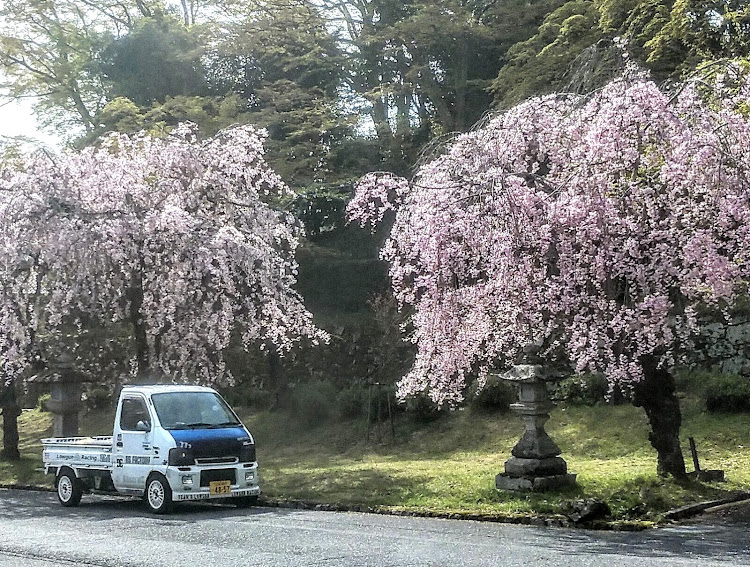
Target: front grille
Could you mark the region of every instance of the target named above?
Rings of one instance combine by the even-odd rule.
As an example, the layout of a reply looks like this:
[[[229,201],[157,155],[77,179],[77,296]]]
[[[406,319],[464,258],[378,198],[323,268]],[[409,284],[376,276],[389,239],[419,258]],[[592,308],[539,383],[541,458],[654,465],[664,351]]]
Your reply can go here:
[[[215,458],[208,458],[196,459],[196,463],[199,465],[214,464],[234,464],[240,461],[236,457],[217,457]]]
[[[233,484],[237,484],[236,479],[235,469],[210,469],[208,470],[201,471],[200,480],[200,486],[205,487],[209,486],[209,483],[213,481],[229,481]]]
[[[199,440],[192,441],[192,449],[196,459],[208,459],[220,457],[240,457],[240,452],[243,444],[235,438],[228,439],[221,439]]]

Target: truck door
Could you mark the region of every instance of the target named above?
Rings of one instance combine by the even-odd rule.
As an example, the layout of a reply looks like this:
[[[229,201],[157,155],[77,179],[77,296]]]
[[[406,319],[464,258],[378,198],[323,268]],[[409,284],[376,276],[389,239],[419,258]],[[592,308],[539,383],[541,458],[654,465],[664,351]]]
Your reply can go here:
[[[118,423],[115,431],[113,480],[116,488],[125,492],[135,493],[144,489],[147,477],[151,470],[153,451],[152,441],[153,421],[144,397],[140,395],[133,394],[124,397],[121,404]]]

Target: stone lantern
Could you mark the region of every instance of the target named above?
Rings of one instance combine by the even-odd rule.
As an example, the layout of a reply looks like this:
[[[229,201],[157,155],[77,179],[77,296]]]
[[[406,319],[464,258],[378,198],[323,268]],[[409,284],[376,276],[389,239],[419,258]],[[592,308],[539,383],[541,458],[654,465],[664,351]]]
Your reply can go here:
[[[73,363],[74,359],[69,353],[63,353],[55,360],[50,362],[48,370],[35,377],[35,381],[49,384],[51,398],[45,404],[46,409],[53,414],[53,437],[70,437],[78,435],[78,416],[83,407],[82,396],[82,383],[88,381],[86,376],[76,370]]]
[[[525,425],[524,434],[512,450],[512,456],[505,464],[505,472],[497,475],[496,484],[497,489],[516,491],[543,491],[549,489],[575,485],[576,475],[568,473],[566,461],[559,456],[562,451],[549,436],[543,426],[549,418],[549,413],[554,407],[547,392],[547,383],[556,377],[539,365],[517,365],[500,377],[515,384],[518,388],[518,402],[510,406],[521,418]]]

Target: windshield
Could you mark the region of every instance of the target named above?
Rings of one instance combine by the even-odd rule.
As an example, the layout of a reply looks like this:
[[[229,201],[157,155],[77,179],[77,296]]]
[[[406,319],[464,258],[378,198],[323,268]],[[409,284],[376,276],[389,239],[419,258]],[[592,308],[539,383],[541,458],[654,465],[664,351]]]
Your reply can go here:
[[[153,394],[151,398],[160,422],[164,429],[218,428],[227,427],[233,427],[241,425],[234,413],[218,394],[211,392],[171,392],[165,393]]]

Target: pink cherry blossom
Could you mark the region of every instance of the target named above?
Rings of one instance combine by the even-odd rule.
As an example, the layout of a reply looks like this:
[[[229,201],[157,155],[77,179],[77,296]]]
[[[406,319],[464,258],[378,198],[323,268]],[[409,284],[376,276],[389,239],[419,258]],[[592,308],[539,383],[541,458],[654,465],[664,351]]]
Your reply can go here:
[[[302,233],[296,221],[269,205],[290,192],[262,157],[264,132],[248,126],[229,129],[200,143],[191,126],[182,124],[168,137],[110,135],[96,147],[58,156],[39,154],[28,158],[22,167],[0,172],[0,279],[3,283],[0,310],[0,349],[3,373],[11,380],[26,368],[34,334],[42,331],[49,340],[72,328],[124,326],[131,337],[125,356],[133,374],[156,373],[178,380],[209,382],[230,379],[223,353],[233,340],[250,349],[259,344],[275,344],[282,352],[301,337],[325,341],[325,333],[317,329],[294,288],[297,265],[293,257]]]
[[[626,390],[643,378],[642,357],[653,355],[667,367],[688,362],[695,349],[701,310],[717,309],[727,313],[747,287],[750,268],[750,148],[750,81],[715,83],[713,90],[696,80],[668,95],[645,77],[631,74],[588,97],[557,95],[533,99],[495,117],[482,128],[458,137],[445,153],[422,166],[411,181],[387,175],[365,176],[348,208],[349,217],[365,225],[380,221],[388,208],[397,211],[390,235],[380,254],[389,264],[395,298],[413,308],[413,337],[419,352],[411,372],[399,382],[401,397],[426,391],[436,403],[452,405],[461,401],[467,379],[536,357],[578,372],[602,372]]]

